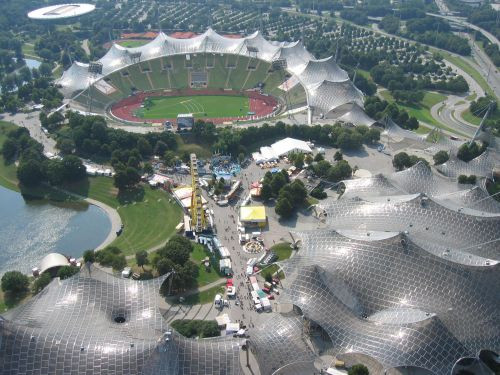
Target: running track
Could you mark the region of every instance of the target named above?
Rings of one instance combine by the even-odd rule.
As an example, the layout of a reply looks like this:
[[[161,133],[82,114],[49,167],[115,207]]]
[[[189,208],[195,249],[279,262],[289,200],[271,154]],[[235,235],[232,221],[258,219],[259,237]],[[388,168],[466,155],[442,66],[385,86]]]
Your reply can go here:
[[[146,98],[152,96],[185,96],[218,95],[222,96],[227,95],[239,95],[243,94],[249,98],[249,105],[250,111],[256,114],[252,116],[213,118],[204,118],[205,121],[210,121],[216,124],[221,124],[225,122],[230,122],[251,120],[259,118],[263,118],[269,115],[275,110],[278,105],[277,100],[270,96],[264,95],[254,91],[212,90],[193,90],[187,89],[185,90],[140,92],[119,101],[111,107],[111,114],[115,117],[125,121],[142,123],[146,122],[153,123],[161,123],[168,121],[175,123],[176,119],[169,118],[157,119],[143,119],[135,116],[134,113],[141,105]]]

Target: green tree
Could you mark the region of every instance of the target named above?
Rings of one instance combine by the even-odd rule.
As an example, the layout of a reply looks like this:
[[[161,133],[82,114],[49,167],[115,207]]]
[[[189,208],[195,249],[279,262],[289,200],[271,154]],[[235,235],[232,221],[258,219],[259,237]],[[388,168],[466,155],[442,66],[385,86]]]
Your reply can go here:
[[[320,177],[325,177],[328,173],[328,172],[331,167],[331,165],[328,161],[324,160],[320,160],[314,167],[314,172]]]
[[[307,154],[304,161],[309,165],[310,165],[313,163],[313,159],[314,160],[312,155],[311,154]]]
[[[314,158],[315,163],[316,162],[319,162],[323,160],[324,160],[324,158],[323,154],[319,153],[317,153]]]
[[[37,294],[47,286],[52,280],[51,276],[49,272],[44,273],[34,280],[32,287],[32,293]]]
[[[361,364],[355,364],[357,365],[353,365],[348,371],[348,375],[369,375],[369,372],[367,367]]]
[[[294,162],[294,166],[297,168],[302,169],[304,165],[304,161],[305,157],[303,153],[298,153],[295,158]]]
[[[285,197],[280,197],[282,198],[279,198],[276,204],[275,211],[280,217],[286,219],[291,217],[293,213],[293,207],[289,200]]]
[[[271,184],[273,195],[277,196],[282,187],[287,183],[285,176],[281,173],[275,173],[272,179]]]
[[[86,169],[81,160],[81,159],[74,155],[68,155],[63,158],[62,162],[63,170],[63,175],[65,180],[71,182],[80,180],[86,176]]]
[[[392,163],[396,170],[400,171],[411,165],[410,157],[407,153],[403,152],[400,152],[394,156]]]
[[[144,265],[145,265],[149,264],[148,253],[144,250],[140,251],[139,251],[135,254],[137,265],[143,269],[144,271]]]
[[[74,266],[64,266],[58,269],[57,276],[58,277],[62,280],[66,279],[74,275],[79,272],[79,268]]]
[[[56,145],[59,150],[64,154],[71,154],[75,148],[76,147],[74,141],[71,139],[64,138],[64,139],[59,138]]]
[[[4,159],[8,161],[14,158],[17,152],[17,146],[16,142],[12,139],[11,138],[7,138],[4,142],[2,148],[2,154]]]
[[[118,254],[120,255],[115,255],[112,261],[111,265],[114,271],[121,271],[127,264],[125,256],[122,254]]]
[[[19,294],[28,291],[29,284],[29,280],[27,276],[22,273],[18,271],[8,271],[2,276],[1,281],[1,287],[3,292],[14,294]]]
[[[159,258],[157,262],[156,263],[155,267],[157,270],[159,275],[164,275],[170,272],[174,269],[174,264],[170,259],[166,258]]]
[[[142,157],[146,158],[150,156],[152,154],[153,150],[151,145],[146,138],[142,137],[140,137],[137,142],[137,148],[142,156]]]
[[[336,151],[334,155],[334,161],[338,161],[343,160],[343,155],[340,151]]]
[[[19,180],[23,185],[31,187],[31,186],[35,186],[41,183],[43,179],[42,164],[38,160],[32,159],[20,163],[17,169],[17,176]]]
[[[95,254],[94,250],[88,249],[90,250],[86,250],[83,254],[83,259],[85,263],[89,262],[91,263],[95,262]]]
[[[438,151],[433,157],[433,158],[435,165],[439,165],[444,163],[448,161],[449,159],[449,155],[447,151],[441,150],[442,151]]]
[[[163,156],[163,160],[166,166],[171,167],[175,165],[176,157],[174,152],[169,150],[170,151],[166,151]]]
[[[260,196],[263,201],[267,201],[268,200],[272,197],[273,193],[270,183],[265,183],[265,181],[262,185],[261,191],[261,195]]]

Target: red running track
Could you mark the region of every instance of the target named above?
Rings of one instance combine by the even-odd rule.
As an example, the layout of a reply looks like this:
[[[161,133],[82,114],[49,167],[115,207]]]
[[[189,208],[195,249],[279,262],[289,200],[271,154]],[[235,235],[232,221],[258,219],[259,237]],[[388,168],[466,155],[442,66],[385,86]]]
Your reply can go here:
[[[254,91],[235,91],[231,90],[226,91],[216,90],[197,90],[185,89],[187,90],[167,91],[162,91],[140,92],[119,101],[111,107],[111,114],[117,118],[125,121],[134,122],[164,123],[166,121],[176,122],[176,119],[167,118],[161,119],[143,119],[135,116],[134,113],[141,105],[147,97],[170,96],[187,96],[216,95],[220,96],[229,95],[239,95],[243,94],[249,98],[249,104],[250,112],[254,112],[256,115],[236,117],[212,118],[204,118],[205,121],[210,121],[216,124],[220,124],[231,121],[243,121],[254,120],[259,118],[263,118],[271,114],[278,107],[278,101],[273,97],[261,94]]]

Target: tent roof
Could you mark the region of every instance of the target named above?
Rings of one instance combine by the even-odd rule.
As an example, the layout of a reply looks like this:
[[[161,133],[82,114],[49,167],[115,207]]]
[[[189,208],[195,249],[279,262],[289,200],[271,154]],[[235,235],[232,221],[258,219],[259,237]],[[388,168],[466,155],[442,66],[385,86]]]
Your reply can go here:
[[[240,220],[242,221],[265,222],[266,220],[266,216],[265,207],[263,206],[243,206],[241,207],[240,208]]]

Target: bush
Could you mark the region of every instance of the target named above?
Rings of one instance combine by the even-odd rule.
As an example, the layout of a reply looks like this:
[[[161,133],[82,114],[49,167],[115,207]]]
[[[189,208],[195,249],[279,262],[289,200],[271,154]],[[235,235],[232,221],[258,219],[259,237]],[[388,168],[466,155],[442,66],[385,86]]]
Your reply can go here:
[[[367,367],[361,364],[355,364],[357,365],[353,365],[348,371],[348,375],[369,375],[369,372]]]
[[[200,338],[215,337],[220,336],[220,331],[216,321],[194,320],[186,320],[182,319],[180,320],[176,320],[171,323],[171,326],[178,332],[182,335],[189,338],[200,337]]]
[[[95,253],[95,260],[103,266],[110,267],[110,266],[116,271],[122,270],[126,265],[126,261],[125,257],[122,253],[121,249],[111,246],[106,248]]]
[[[433,158],[435,165],[439,165],[444,163],[449,160],[449,154],[445,151],[444,150],[437,152],[433,157]]]
[[[467,176],[465,175],[460,175],[458,178],[458,183],[463,184],[475,184],[477,179],[478,178],[474,175]]]
[[[461,160],[467,162],[468,162],[473,159],[480,155],[485,151],[487,147],[487,143],[483,143],[480,147],[478,143],[474,141],[470,143],[468,142],[461,145],[457,153],[457,157]]]
[[[310,195],[313,197],[322,200],[320,199],[325,199],[327,196],[327,194],[322,187],[316,187],[311,191]]]
[[[64,266],[60,268],[57,273],[57,277],[58,277],[62,280],[66,279],[74,275],[79,272],[79,268],[74,266]]]
[[[85,263],[90,262],[90,263],[94,263],[96,259],[95,253],[94,250],[86,250],[83,255],[83,259]]]
[[[47,273],[44,273],[36,279],[35,280],[32,286],[32,290],[34,294],[37,294],[42,290],[50,283],[52,279],[50,273],[46,272]]]
[[[9,271],[4,274],[1,279],[1,287],[3,292],[15,294],[23,293],[28,291],[29,285],[29,278],[21,272],[17,271]]]

